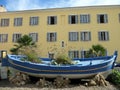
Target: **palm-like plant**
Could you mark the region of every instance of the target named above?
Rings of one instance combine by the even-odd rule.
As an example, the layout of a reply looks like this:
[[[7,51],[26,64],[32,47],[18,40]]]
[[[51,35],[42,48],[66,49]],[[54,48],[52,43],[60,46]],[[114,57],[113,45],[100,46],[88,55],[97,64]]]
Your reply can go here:
[[[24,36],[20,38],[17,40],[17,44],[13,45],[16,47],[12,48],[11,49],[10,51],[14,54],[22,54],[27,56],[28,60],[29,61],[37,63],[40,63],[41,62],[38,58],[37,54],[35,50],[36,45],[32,40],[32,38],[27,35],[24,35]]]
[[[16,47],[10,49],[10,50],[12,53],[13,54],[18,54],[22,51],[20,50],[24,48],[24,50],[27,46],[27,48],[30,47],[31,48],[36,47],[36,44],[33,42],[31,37],[27,35],[24,35],[24,36],[20,38],[17,40],[17,44],[13,45]]]
[[[86,57],[92,57],[105,56],[106,54],[106,50],[103,46],[98,44],[99,45],[92,45],[92,48],[89,49],[87,54]]]

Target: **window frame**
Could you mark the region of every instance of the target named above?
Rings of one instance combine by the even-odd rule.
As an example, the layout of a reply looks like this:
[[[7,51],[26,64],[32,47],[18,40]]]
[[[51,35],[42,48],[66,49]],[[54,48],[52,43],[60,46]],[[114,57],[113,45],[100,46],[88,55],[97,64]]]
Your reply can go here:
[[[80,40],[83,41],[91,41],[91,32],[89,31],[81,31],[80,34]]]
[[[70,50],[68,51],[68,55],[71,59],[75,58],[79,58],[79,50]]]
[[[55,55],[55,53],[52,53],[48,52],[48,56],[50,59],[54,59]]]
[[[14,18],[14,26],[22,26],[23,20],[23,18],[21,17],[16,17],[18,18]]]
[[[31,16],[30,19],[29,24],[30,26],[34,26],[39,24],[39,16]]]
[[[47,32],[47,42],[56,42],[57,40],[57,32]]]
[[[69,32],[69,41],[79,41],[79,32]]]
[[[8,42],[8,34],[0,34],[0,43],[4,43]]]
[[[57,23],[57,16],[49,16],[48,15],[47,20],[48,23],[46,24],[51,25],[56,25]]]
[[[80,14],[80,22],[81,24],[85,24],[90,23],[90,14]]]
[[[16,43],[18,39],[22,37],[22,34],[20,33],[14,33],[12,37],[12,42]]]
[[[104,24],[108,23],[108,14],[97,14],[97,20],[98,24]]]
[[[8,18],[2,18],[1,21],[1,25],[0,23],[1,27],[5,27],[9,26],[9,23],[10,19]]]
[[[68,18],[68,23],[71,24],[78,24],[78,15],[69,15]]]
[[[80,51],[81,53],[81,58],[86,58],[86,56],[88,52],[88,50],[82,50]]]
[[[109,41],[109,32],[107,31],[99,31],[98,34],[98,40],[101,41]]]
[[[29,33],[29,36],[32,38],[33,42],[38,42],[38,33]]]

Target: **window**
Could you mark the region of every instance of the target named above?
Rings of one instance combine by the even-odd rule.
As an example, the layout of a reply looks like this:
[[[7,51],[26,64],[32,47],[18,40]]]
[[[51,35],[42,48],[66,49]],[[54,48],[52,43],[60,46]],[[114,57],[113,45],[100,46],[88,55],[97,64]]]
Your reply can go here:
[[[109,32],[105,31],[100,31],[99,33],[98,31],[99,41],[108,41],[109,39]]]
[[[22,26],[22,22],[23,18],[14,18],[14,26]]]
[[[74,51],[69,51],[68,54],[70,58],[79,58],[79,51],[77,50],[72,50]]]
[[[91,39],[91,33],[88,31],[84,31],[86,32],[81,32],[81,41],[90,41]]]
[[[53,25],[57,24],[57,16],[48,16],[48,25]]]
[[[88,51],[82,50],[81,53],[81,58],[87,58],[87,55]]]
[[[47,41],[49,42],[53,42],[57,40],[57,33],[55,32],[51,33],[47,33]]]
[[[69,32],[69,41],[78,41],[79,39],[79,33],[77,32]]]
[[[64,41],[61,42],[61,47],[62,47],[66,46],[64,45]]]
[[[7,26],[9,26],[9,19],[7,18],[5,19],[1,19],[1,25],[2,27]]]
[[[52,59],[54,59],[54,53],[47,53],[49,54],[49,58]]]
[[[38,33],[31,33],[28,35],[32,38],[33,42],[37,42],[38,40]]]
[[[17,42],[18,39],[21,38],[21,34],[13,34],[13,40],[11,41],[16,42]]]
[[[98,23],[108,23],[108,15],[106,14],[98,14],[97,17]]]
[[[78,22],[78,15],[69,15],[69,24],[77,24]]]
[[[80,23],[90,23],[90,15],[88,14],[81,14],[80,17]]]
[[[0,42],[3,43],[8,41],[8,34],[0,34]]]
[[[35,17],[30,17],[30,25],[38,25],[39,19],[39,17],[37,16]]]

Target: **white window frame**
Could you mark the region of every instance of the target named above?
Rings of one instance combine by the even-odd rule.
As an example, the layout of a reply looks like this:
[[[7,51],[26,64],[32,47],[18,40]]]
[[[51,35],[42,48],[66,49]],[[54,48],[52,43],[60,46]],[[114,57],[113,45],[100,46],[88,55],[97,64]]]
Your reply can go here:
[[[20,33],[14,33],[13,36],[12,40],[13,42],[17,42],[18,39],[21,38],[22,34]]]
[[[51,59],[54,59],[55,55],[54,53],[48,53],[48,57]]]
[[[36,25],[40,24],[39,23],[39,17],[37,16],[32,16],[34,17],[30,17],[30,24],[31,26]]]
[[[75,58],[79,58],[79,50],[70,50],[69,52],[68,50],[68,55],[71,59]]]
[[[57,24],[57,16],[48,16],[47,21],[48,19],[48,25],[53,25]]]
[[[79,32],[69,32],[69,41],[79,41]]]
[[[55,42],[57,39],[57,33],[55,32],[48,32],[47,35],[47,41],[50,42]]]
[[[89,31],[81,31],[80,33],[81,37],[81,41],[91,41],[91,32]]]
[[[80,23],[90,23],[90,14],[80,14]]]
[[[9,26],[9,18],[2,18],[1,21],[1,27]]]
[[[32,39],[33,42],[38,42],[38,33],[30,33],[29,35]]]
[[[14,18],[14,26],[22,26],[22,24],[23,18],[21,17],[16,17],[18,18]]]
[[[98,14],[97,17],[97,21],[99,24],[108,23],[108,14]]]
[[[70,15],[69,14],[68,19],[69,24],[78,24],[78,15]]]
[[[0,34],[0,43],[4,43],[8,41],[8,34]]]
[[[88,50],[81,50],[81,58],[86,58],[86,53],[87,55]]]
[[[109,41],[109,32],[107,31],[99,31],[98,34],[99,41]]]

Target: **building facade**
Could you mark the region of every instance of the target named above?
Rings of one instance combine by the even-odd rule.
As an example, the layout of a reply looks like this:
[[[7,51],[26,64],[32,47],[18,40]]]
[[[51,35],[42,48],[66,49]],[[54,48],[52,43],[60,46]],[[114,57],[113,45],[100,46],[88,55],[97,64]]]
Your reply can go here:
[[[2,51],[6,50],[9,55],[10,53],[9,49],[10,50],[16,42],[17,39],[26,34],[31,36],[35,43],[36,41],[38,54],[42,57],[50,57],[60,53],[64,53],[68,55],[73,58],[79,58],[84,57],[86,51],[93,45],[99,44],[106,48],[108,56],[109,55],[111,55],[116,49],[119,53],[120,51],[120,41],[119,43],[120,35],[120,5],[112,5],[108,6],[94,6],[78,7],[60,8],[48,9],[34,10],[16,11],[10,12],[0,8],[0,10],[4,10],[0,12],[0,50]],[[120,60],[120,56],[118,54],[118,60]]]

